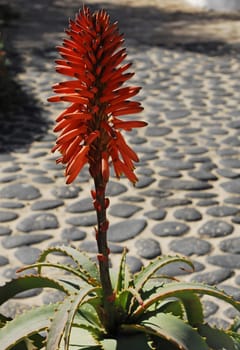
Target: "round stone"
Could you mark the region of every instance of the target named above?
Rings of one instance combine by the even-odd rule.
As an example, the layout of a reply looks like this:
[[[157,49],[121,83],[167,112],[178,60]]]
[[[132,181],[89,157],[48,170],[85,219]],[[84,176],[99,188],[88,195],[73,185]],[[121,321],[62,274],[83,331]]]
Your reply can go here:
[[[125,248],[121,246],[116,244],[109,243],[109,248],[111,253],[119,254],[123,253],[124,249]]]
[[[163,199],[159,198],[160,199],[153,199],[152,204],[153,206],[158,208],[160,209],[165,208],[169,208],[179,206],[184,206],[192,203],[192,201],[188,199],[174,198],[167,198]]]
[[[79,194],[80,189],[74,186],[60,186],[62,187],[57,187],[52,190],[52,194],[56,197],[62,199],[67,199],[74,198],[78,197],[78,192]]]
[[[87,234],[83,231],[78,229],[79,228],[74,227],[64,228],[61,234],[62,239],[68,241],[77,241],[85,239],[86,235]]]
[[[222,217],[235,215],[239,212],[239,208],[232,207],[226,206],[214,206],[216,207],[212,207],[207,210],[207,214],[216,217]]]
[[[53,214],[48,214],[43,213],[39,214],[33,214],[24,219],[17,224],[17,228],[19,231],[26,232],[30,232],[34,231],[51,229],[55,229],[59,227],[59,225],[57,217]]]
[[[177,110],[170,110],[165,112],[166,118],[172,120],[181,119],[186,117],[191,114],[190,113],[188,110],[175,109]]]
[[[4,202],[0,203],[0,207],[8,209],[19,209],[24,207],[24,204],[20,202],[16,202],[11,201],[7,202]]]
[[[224,189],[227,192],[235,194],[240,194],[240,180],[238,179],[233,179],[233,180],[226,182],[222,183],[221,185]]]
[[[90,197],[89,198],[85,198],[71,204],[66,207],[66,211],[72,213],[82,213],[92,211],[94,210],[93,201]]]
[[[148,189],[150,190],[146,190],[142,192],[143,195],[147,197],[161,198],[165,198],[171,196],[172,194],[171,192],[159,190],[160,189]]]
[[[217,205],[219,202],[215,200],[209,199],[205,199],[207,200],[201,200],[196,203],[197,206],[205,207]]]
[[[209,253],[211,250],[211,244],[206,241],[193,237],[189,237],[185,238],[171,241],[169,246],[171,247],[169,248],[175,252],[188,256],[190,256],[194,254],[199,256],[202,255]]]
[[[238,169],[240,168],[240,160],[236,158],[226,158],[221,160],[220,159],[220,163],[227,168],[231,168]]]
[[[229,285],[222,284],[218,285],[218,287],[221,291],[222,290],[227,294],[233,297],[235,300],[240,301],[240,289]]]
[[[161,223],[160,223],[156,225],[152,228],[152,231],[155,235],[160,236],[181,236],[188,232],[190,228],[189,227],[189,226],[183,223],[175,221],[168,221]]]
[[[158,174],[165,177],[172,178],[177,178],[182,177],[181,171],[180,173],[179,171],[172,169],[164,169],[166,170],[159,171],[159,173]]]
[[[201,213],[197,210],[193,208],[187,208],[189,207],[185,208],[178,209],[174,212],[174,216],[177,220],[178,219],[186,221],[197,221],[202,219],[202,217]]]
[[[120,198],[122,201],[129,202],[140,202],[138,203],[143,202],[146,200],[142,197],[134,196],[123,196]]]
[[[191,198],[205,199],[209,199],[212,198],[217,197],[217,194],[208,192],[190,192],[186,194],[186,197]]]
[[[234,238],[226,239],[220,242],[220,249],[225,252],[235,254],[240,254],[240,237],[238,237]]]
[[[145,216],[151,219],[156,220],[163,220],[166,216],[167,213],[166,210],[162,209],[157,209],[159,210],[152,210],[144,213]]]
[[[161,255],[161,250],[159,242],[153,239],[140,239],[135,242],[135,246],[137,250],[138,255],[143,258],[150,259],[154,258]]]
[[[0,222],[7,222],[15,220],[17,217],[18,219],[18,214],[14,213],[16,212],[4,211],[0,211]]]
[[[208,284],[209,285],[215,285],[220,283],[233,276],[233,271],[225,268],[221,268],[223,269],[220,269],[208,272],[200,273],[193,277],[191,280],[195,282]]]
[[[127,187],[119,183],[111,181],[109,181],[106,190],[106,195],[111,197],[112,196],[116,196],[121,194],[127,191]]]
[[[131,216],[143,208],[140,207],[135,205],[125,203],[121,203],[119,204],[115,204],[110,207],[109,213],[114,216],[118,217],[127,218]]]
[[[24,184],[19,183],[15,184],[11,184],[5,187],[0,190],[0,197],[5,198],[10,198],[8,199],[16,198],[20,200],[32,200],[40,197],[41,195],[40,191],[35,187],[31,185],[27,184]]]
[[[108,232],[108,238],[110,242],[122,242],[135,237],[141,233],[145,228],[147,224],[146,220],[142,219],[132,219],[125,221],[121,222],[111,225]]]
[[[146,136],[155,137],[159,137],[167,135],[171,133],[172,132],[171,128],[167,127],[150,127],[148,126],[147,130],[146,128],[145,134]]]
[[[238,320],[240,316],[240,312],[233,307],[228,308],[227,310],[225,310],[224,314],[229,318],[233,320],[237,319],[238,317]]]
[[[26,264],[31,264],[35,263],[39,256],[41,252],[41,250],[37,248],[29,247],[21,247],[17,249],[14,255],[21,263]]]
[[[81,251],[84,251],[90,253],[97,253],[98,251],[97,245],[96,241],[88,241],[86,240],[81,243],[79,247]]]
[[[27,290],[23,292],[19,293],[14,296],[14,299],[22,299],[38,296],[40,293],[41,295],[42,289],[38,288],[34,288],[36,289]]]
[[[175,170],[184,170],[193,169],[194,166],[193,163],[180,160],[176,159],[172,160],[164,160],[158,161],[154,164],[157,166],[158,166]]]
[[[161,268],[157,271],[157,275],[162,276],[160,275],[167,276],[171,276],[188,275],[193,272],[191,268],[187,263],[183,262],[173,262],[173,263],[165,265],[165,266]],[[204,269],[205,268],[204,265],[198,262],[196,262],[190,261],[193,263],[194,267],[194,272],[198,272]]]
[[[156,181],[155,179],[150,177],[144,176],[142,176],[142,178],[141,176],[135,186],[137,188],[143,188],[147,187],[152,184],[152,183]]]
[[[209,183],[201,181],[182,180],[176,179],[162,179],[164,180],[160,180],[159,185],[160,188],[166,190],[185,190],[189,191],[196,190],[204,190],[212,188],[212,184],[211,186]]]
[[[223,237],[228,235],[232,233],[234,228],[232,225],[224,221],[220,220],[211,220],[205,223],[199,228],[198,233],[203,236],[212,237],[210,238],[217,237]]]
[[[213,181],[218,179],[215,175],[209,172],[202,170],[198,170],[200,171],[192,171],[188,173],[190,176],[198,180],[203,181]]]
[[[34,233],[36,234],[27,234],[11,236],[5,237],[2,241],[2,246],[7,249],[9,249],[27,245],[35,244],[40,243],[53,237],[52,236],[52,235],[47,234],[43,234],[39,233],[40,234]]]
[[[71,225],[76,226],[81,226],[85,227],[94,226],[97,224],[97,218],[95,214],[93,215],[73,216],[66,219],[66,222]]]
[[[9,228],[4,226],[0,226],[0,236],[5,236],[6,234],[6,236],[11,234],[12,230]]]
[[[9,264],[9,262],[8,258],[7,258],[4,256],[0,255],[0,266],[4,266],[8,264]]]
[[[33,177],[32,180],[33,182],[41,184],[47,184],[54,183],[53,179],[49,178],[51,177],[43,176],[35,176],[37,177]]]
[[[224,202],[228,204],[239,205],[240,205],[240,196],[236,196],[238,197],[229,197],[224,199]]]
[[[219,308],[219,306],[215,303],[211,301],[207,300],[202,300],[203,310],[204,317],[206,318],[216,313]]]
[[[64,203],[62,200],[58,199],[50,199],[48,200],[40,200],[35,202],[31,207],[31,209],[35,211],[42,210],[47,210],[54,209],[65,204]]]
[[[220,266],[225,268],[234,269],[239,269],[240,267],[240,258],[239,254],[224,254],[226,255],[220,254],[222,255],[216,255],[207,257],[207,260],[210,264]]]
[[[52,292],[52,291],[43,294],[42,299],[44,304],[51,304],[61,302],[63,301],[65,297],[65,293],[64,293],[60,291],[56,291]]]
[[[234,172],[230,169],[219,169],[221,168],[217,169],[216,171],[220,176],[232,179],[239,177],[239,174],[236,172]]]
[[[129,255],[127,255],[126,258],[126,262],[128,266],[131,273],[133,274],[140,271],[143,265],[140,259],[137,258],[133,256]]]

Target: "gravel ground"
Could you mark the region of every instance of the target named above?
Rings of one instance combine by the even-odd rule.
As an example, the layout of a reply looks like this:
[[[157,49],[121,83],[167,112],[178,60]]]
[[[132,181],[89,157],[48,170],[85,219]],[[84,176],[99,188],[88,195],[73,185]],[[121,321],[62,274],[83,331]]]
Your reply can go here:
[[[108,10],[113,20],[119,20],[120,29],[125,33],[129,59],[134,62],[135,75],[131,83],[144,87],[139,97],[145,108],[141,119],[148,121],[149,127],[128,134],[127,139],[141,158],[136,170],[139,181],[134,189],[125,178],[118,182],[113,176],[108,188],[111,205],[109,212],[110,227],[109,238],[113,264],[117,263],[125,246],[129,249],[128,260],[131,271],[136,272],[150,259],[163,254],[179,254],[189,256],[195,264],[196,271],[192,274],[176,265],[163,271],[181,278],[214,284],[240,300],[240,239],[239,235],[240,213],[240,164],[239,149],[240,143],[239,74],[239,25],[240,13],[229,14],[198,11],[188,6],[180,8],[177,1],[121,1],[121,5],[115,1],[86,1],[91,8],[103,7]],[[56,156],[49,153],[56,137],[52,132],[53,122],[63,106],[50,105],[45,100],[51,93],[51,85],[61,79],[54,71],[55,46],[61,43],[68,16],[73,16],[77,9],[76,1],[24,0],[11,0],[11,6],[20,14],[4,28],[3,35],[10,55],[11,71],[14,77],[12,93],[3,101],[0,115],[2,119],[0,149],[0,279],[2,283],[15,276],[17,267],[34,262],[42,249],[52,245],[70,243],[93,255],[97,252],[92,228],[96,222],[89,197],[91,184],[86,168],[72,186],[64,185],[63,168],[55,163]],[[226,325],[236,314],[233,309],[208,299],[205,312],[211,322]],[[57,295],[35,290],[17,298],[9,304],[7,312],[11,313],[13,307],[52,301]]]

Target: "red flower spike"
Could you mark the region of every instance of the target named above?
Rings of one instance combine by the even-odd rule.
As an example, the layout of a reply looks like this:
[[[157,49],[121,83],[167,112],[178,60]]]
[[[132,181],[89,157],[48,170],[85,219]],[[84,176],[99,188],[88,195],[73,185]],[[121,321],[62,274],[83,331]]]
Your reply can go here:
[[[133,163],[138,161],[137,155],[127,144],[119,130],[129,131],[135,128],[146,126],[144,121],[127,121],[116,118],[119,116],[137,113],[143,110],[139,102],[128,100],[139,92],[140,87],[129,87],[123,86],[135,73],[125,73],[132,63],[122,64],[127,55],[126,50],[122,45],[124,41],[123,35],[119,33],[117,23],[112,24],[106,11],[102,10],[92,13],[84,6],[74,19],[69,21],[69,28],[65,31],[68,38],[63,40],[63,45],[56,48],[61,56],[56,62],[56,71],[74,79],[54,84],[53,91],[59,95],[48,98],[48,102],[70,102],[69,107],[58,116],[54,132],[60,132],[55,145],[52,150],[54,153],[57,149],[62,155],[57,162],[66,164],[66,182],[70,184],[78,175],[85,164],[89,164],[91,176],[98,177],[99,171],[105,184],[109,181],[109,165],[111,159],[117,178],[124,174],[133,184],[137,181]],[[96,166],[97,160],[100,167]]]

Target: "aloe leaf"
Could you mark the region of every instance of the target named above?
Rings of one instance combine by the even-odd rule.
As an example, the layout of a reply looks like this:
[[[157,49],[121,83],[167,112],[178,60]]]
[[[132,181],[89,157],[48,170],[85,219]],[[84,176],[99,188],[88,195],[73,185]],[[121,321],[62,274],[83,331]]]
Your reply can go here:
[[[59,307],[55,314],[47,335],[47,339],[46,350],[55,350],[59,349],[60,343],[63,337],[64,332],[65,328],[67,333],[70,333],[71,327],[71,323],[79,305],[80,305],[90,292],[94,292],[95,288],[90,287],[81,290],[77,293],[75,293],[66,298],[62,304],[61,303]],[[69,338],[69,334],[65,335],[65,343],[68,344]],[[67,349],[67,345],[65,348]]]
[[[167,256],[165,257],[160,257],[155,260],[151,262],[147,266],[142,268],[142,269],[139,273],[134,276],[134,283],[135,287],[138,291],[142,289],[146,282],[154,275],[156,271],[168,264],[176,262],[182,262],[188,265],[194,270],[194,266],[190,261],[185,258],[176,256],[177,257],[171,257]]]
[[[115,288],[115,291],[117,295],[120,291],[129,287],[130,279],[130,275],[126,262],[126,252],[127,254],[126,248],[123,253],[119,267],[118,277],[117,280],[117,284]]]
[[[198,324],[203,323],[204,319],[203,310],[202,304],[199,297],[194,293],[190,292],[189,294],[187,291],[182,294],[180,298],[185,310],[188,322],[190,325],[194,326]]]
[[[29,310],[22,314],[17,316],[11,321],[7,323],[4,327],[0,329],[1,348],[5,350],[12,349],[13,346],[23,340],[27,337],[38,332],[48,328],[50,324],[50,319],[53,315],[57,304],[52,304],[50,305],[46,305]]]
[[[38,260],[40,263],[45,261],[47,256],[48,255],[52,253],[58,252],[68,256],[69,257],[77,264],[79,271],[80,272],[84,273],[88,278],[88,283],[97,286],[95,285],[100,285],[100,280],[99,271],[97,265],[85,254],[79,251],[75,248],[73,248],[69,246],[61,246],[57,247],[52,247],[47,249],[43,251]]]
[[[240,302],[235,301],[234,299],[225,293],[213,287],[195,283],[179,282],[173,282],[168,284],[167,284],[162,287],[158,289],[157,293],[144,302],[144,306],[139,306],[136,311],[133,312],[132,317],[138,317],[147,309],[152,305],[158,301],[167,298],[172,297],[176,297],[180,299],[185,299],[185,292],[212,296],[224,301],[234,306],[238,310],[240,311]]]
[[[0,287],[0,304],[2,304],[8,300],[12,297],[19,293],[30,289],[39,288],[52,288],[57,289],[67,294],[69,294],[68,288],[67,290],[64,285],[59,282],[54,280],[47,277],[38,276],[34,275],[28,275],[26,276],[20,277],[16,279],[12,280],[8,282],[4,285]]]
[[[101,346],[99,341],[93,336],[91,332],[84,328],[81,328],[73,326],[71,333],[69,348],[69,350],[102,350],[102,346]],[[60,350],[65,350],[65,346],[63,342],[62,341],[60,348]]]
[[[201,324],[198,328],[199,333],[205,338],[207,343],[211,349],[216,350],[222,350],[220,349],[229,350],[239,350],[240,348],[240,340],[238,343],[238,347],[236,347],[237,345],[233,338],[224,331],[216,328],[212,328],[212,327],[206,324],[202,325]]]
[[[92,326],[101,328],[102,326],[102,324],[99,318],[95,308],[91,303],[94,300],[89,300],[89,302],[82,305],[81,306],[81,307],[77,312],[74,319],[74,322],[81,323],[82,323],[84,319],[89,325],[90,323]]]
[[[129,349],[138,350],[149,350],[151,349],[148,343],[147,336],[143,333],[140,333],[136,334],[123,334],[119,335],[116,339],[104,339],[101,343],[103,347],[103,350],[131,350]]]
[[[124,330],[129,330],[134,329],[145,333],[151,335],[159,337],[166,340],[170,343],[174,344],[178,348],[182,350],[209,350],[207,345],[203,338],[199,335],[197,331],[187,324],[182,320],[170,314],[160,313],[155,316],[153,316],[146,320],[141,321],[140,324],[134,325],[123,325]]]

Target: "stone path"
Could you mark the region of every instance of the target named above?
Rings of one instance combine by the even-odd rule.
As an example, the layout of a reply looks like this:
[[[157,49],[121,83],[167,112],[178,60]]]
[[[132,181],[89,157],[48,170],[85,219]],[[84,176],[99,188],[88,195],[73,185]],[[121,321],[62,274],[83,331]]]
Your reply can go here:
[[[147,128],[128,134],[127,139],[140,157],[140,162],[137,166],[138,183],[134,189],[126,179],[111,179],[108,190],[111,203],[109,214],[110,223],[109,238],[113,264],[118,262],[124,247],[129,248],[128,261],[131,271],[137,271],[150,259],[163,254],[182,254],[191,258],[195,265],[196,273],[190,273],[180,266],[176,265],[162,271],[182,278],[214,284],[240,300],[240,238],[239,234],[240,214],[240,125],[239,90],[240,86],[239,45],[236,34],[240,17],[237,13],[226,18],[224,14],[215,15],[193,11],[188,7],[181,12],[171,1],[161,2],[153,1],[146,7],[145,2],[123,1],[121,6],[117,1],[105,1],[103,5],[110,13],[113,19],[119,19],[120,30],[124,31],[130,60],[134,62],[135,76],[131,83],[144,87],[139,97],[145,108],[141,118],[150,124]],[[51,85],[62,78],[54,72],[55,46],[61,43],[68,16],[73,16],[76,10],[76,1],[14,0],[10,3],[21,14],[5,30],[4,34],[11,53],[12,69],[15,73],[15,96],[9,96],[0,114],[1,119],[0,232],[0,279],[1,283],[15,276],[17,267],[34,262],[42,249],[52,245],[70,243],[89,253],[96,253],[93,226],[97,222],[89,197],[91,185],[86,168],[72,186],[64,185],[63,168],[55,163],[56,156],[49,153],[56,137],[52,132],[52,125],[62,106],[50,105],[45,100],[51,93]],[[228,40],[218,32],[218,38],[201,36],[202,32],[198,30],[198,36],[184,32],[184,20],[188,19],[190,27],[199,25],[205,20],[204,34],[208,31],[207,23],[212,24],[211,15],[226,29],[226,22],[234,20],[235,30],[228,22]],[[213,300],[206,300],[206,314],[212,322],[219,322],[224,325],[237,314],[232,309]],[[7,309],[11,313],[12,306],[48,302],[56,298],[56,294],[43,293],[38,289],[18,297]],[[100,1],[87,1],[94,8],[100,7]],[[181,35],[177,35],[176,28],[181,28]]]

